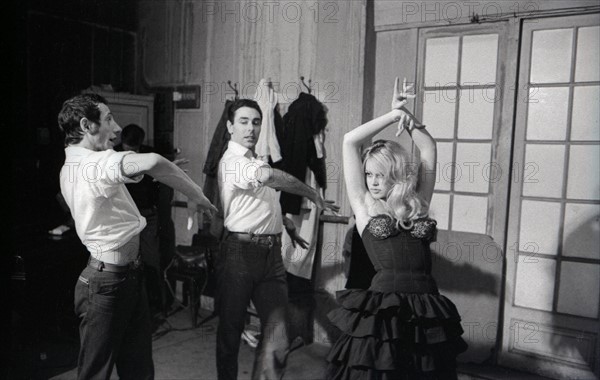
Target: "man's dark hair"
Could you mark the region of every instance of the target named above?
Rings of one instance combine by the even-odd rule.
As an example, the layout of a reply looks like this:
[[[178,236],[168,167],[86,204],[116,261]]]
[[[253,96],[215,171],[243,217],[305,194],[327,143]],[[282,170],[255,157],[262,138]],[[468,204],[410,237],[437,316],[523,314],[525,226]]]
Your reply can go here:
[[[97,94],[81,94],[73,97],[67,100],[63,103],[62,108],[58,115],[58,126],[65,135],[65,145],[75,144],[81,141],[84,134],[80,127],[80,122],[82,118],[86,118],[95,124],[100,124],[101,111],[98,106],[100,103],[107,105],[108,103],[105,98]]]
[[[228,113],[228,120],[232,123],[234,123],[235,113],[237,110],[243,107],[247,107],[252,108],[257,110],[262,120],[262,112],[257,102],[253,100],[247,99],[238,99],[233,102],[229,108]]]
[[[136,147],[141,146],[143,141],[145,137],[145,131],[139,126],[135,124],[129,124],[124,127],[121,133],[121,142],[131,147]]]

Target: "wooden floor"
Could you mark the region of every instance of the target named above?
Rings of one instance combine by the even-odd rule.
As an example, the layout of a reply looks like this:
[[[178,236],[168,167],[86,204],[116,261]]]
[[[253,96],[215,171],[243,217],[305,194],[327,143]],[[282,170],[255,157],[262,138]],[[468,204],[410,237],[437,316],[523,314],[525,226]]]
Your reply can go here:
[[[168,317],[167,321],[156,331],[153,346],[153,356],[156,374],[156,380],[212,380],[217,378],[215,361],[216,343],[216,330],[218,319],[213,319],[194,329],[190,329],[190,317],[186,311],[180,311]],[[322,379],[325,368],[325,356],[329,347],[323,345],[314,344],[295,349],[289,356],[284,379],[289,380],[315,380]],[[239,380],[250,379],[255,350],[244,343],[239,352]],[[50,378],[54,380],[70,380],[76,378],[76,368],[72,368]],[[119,379],[114,372],[111,379]],[[210,312],[202,311],[204,317]]]
[[[217,318],[211,319],[199,327],[191,328],[190,316],[186,309],[173,313],[157,327],[153,339],[153,356],[157,380],[217,380],[215,363]],[[12,366],[7,379],[32,379],[69,380],[76,379],[76,366],[78,346],[76,330],[69,335],[61,334],[49,339],[40,340],[33,344],[21,344],[17,333],[13,350]],[[329,348],[327,344],[314,343],[307,345],[300,345],[289,354],[284,380],[323,380],[326,364],[325,358]],[[503,368],[473,364],[460,364],[458,379],[517,380],[541,380],[546,378]],[[250,380],[255,349],[245,344],[240,347],[238,380]],[[209,316],[210,311],[201,311],[200,319]],[[115,371],[110,379],[119,379]]]

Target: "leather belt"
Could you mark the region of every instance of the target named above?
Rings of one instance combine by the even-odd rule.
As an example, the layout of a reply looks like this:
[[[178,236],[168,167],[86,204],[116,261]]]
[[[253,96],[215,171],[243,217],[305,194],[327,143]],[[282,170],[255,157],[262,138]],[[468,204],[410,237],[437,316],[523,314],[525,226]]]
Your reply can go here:
[[[256,244],[261,244],[271,246],[275,244],[281,244],[281,233],[277,234],[254,234],[248,233],[227,231],[226,238],[232,237],[238,241],[255,243]]]
[[[127,272],[131,270],[135,270],[141,267],[141,261],[140,257],[135,260],[123,265],[119,265],[107,263],[98,260],[92,257],[90,257],[88,261],[88,266],[99,271],[103,271],[117,273],[122,273]]]

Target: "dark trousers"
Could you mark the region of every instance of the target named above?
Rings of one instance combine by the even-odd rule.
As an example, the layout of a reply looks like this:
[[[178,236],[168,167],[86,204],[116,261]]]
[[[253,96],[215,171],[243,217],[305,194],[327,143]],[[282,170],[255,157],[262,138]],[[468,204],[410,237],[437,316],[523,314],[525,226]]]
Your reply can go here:
[[[216,265],[217,286],[216,299],[219,321],[217,332],[217,370],[219,380],[228,380],[237,379],[238,367],[238,357],[241,335],[244,330],[248,307],[251,299],[255,306],[261,322],[261,339],[256,351],[252,379],[279,379],[282,375],[288,351],[288,343],[285,323],[286,319],[285,311],[288,300],[285,269],[281,258],[281,243],[268,244],[238,241],[234,235],[226,235]]]
[[[81,273],[75,288],[75,314],[82,318],[80,325],[80,349],[78,363],[78,379],[109,379],[115,364],[120,379],[154,379],[154,369],[152,355],[152,342],[150,318],[142,268],[132,269],[123,273],[114,273],[95,269],[88,266]]]
[[[151,312],[163,311],[165,302],[164,297],[162,274],[163,268],[161,265],[161,255],[158,228],[158,219],[155,212],[150,213],[139,210],[146,219],[147,224],[140,234],[140,252],[141,258],[145,266],[146,289],[149,301]]]

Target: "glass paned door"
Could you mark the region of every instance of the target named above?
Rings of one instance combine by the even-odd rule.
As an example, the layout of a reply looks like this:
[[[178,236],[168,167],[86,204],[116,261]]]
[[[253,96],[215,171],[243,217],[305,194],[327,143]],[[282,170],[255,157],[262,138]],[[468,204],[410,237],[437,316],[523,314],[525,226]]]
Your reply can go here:
[[[506,151],[510,149],[502,144],[511,131],[499,127],[505,123],[505,110],[510,107],[511,101],[506,101],[509,91],[506,84],[507,25],[503,22],[482,25],[471,25],[463,27],[444,27],[424,29],[419,32],[419,59],[418,88],[423,90],[423,96],[417,104],[417,111],[437,142],[438,158],[436,185],[430,208],[430,215],[437,220],[440,229],[490,235],[498,242],[503,242],[505,234],[506,207],[509,164]]]
[[[529,20],[525,22],[522,29],[514,146],[513,171],[507,239],[507,262],[506,291],[501,364],[531,369],[532,362],[544,373],[553,377],[593,378],[598,371],[598,345],[600,282],[600,180],[599,176],[600,150],[600,78],[599,55],[600,15],[594,14]]]

